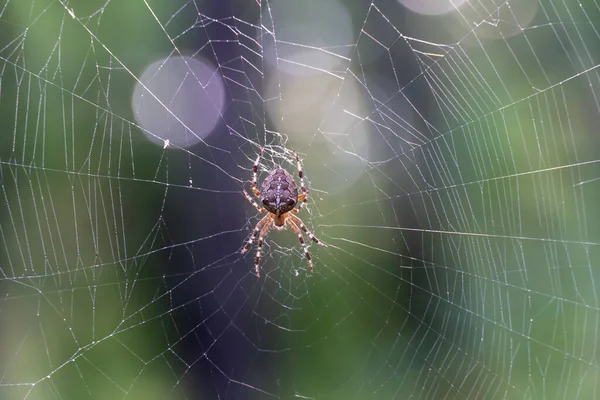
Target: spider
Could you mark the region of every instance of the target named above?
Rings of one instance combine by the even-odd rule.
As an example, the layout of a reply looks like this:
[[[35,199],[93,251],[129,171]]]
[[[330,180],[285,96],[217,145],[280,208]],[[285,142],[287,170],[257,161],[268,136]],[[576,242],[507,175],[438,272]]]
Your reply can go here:
[[[310,273],[314,272],[311,257],[301,231],[307,234],[310,239],[323,247],[328,247],[322,242],[310,231],[306,227],[300,218],[295,215],[308,203],[308,192],[304,185],[302,166],[300,159],[294,151],[293,155],[296,161],[302,194],[298,195],[298,188],[292,176],[284,169],[279,167],[270,171],[267,178],[263,181],[260,192],[256,187],[259,162],[264,149],[262,149],[253,166],[253,179],[250,188],[257,198],[262,201],[262,207],[251,197],[244,188],[243,193],[247,200],[261,213],[269,213],[256,224],[250,237],[240,252],[244,254],[250,247],[258,234],[258,246],[255,259],[255,274],[260,278],[259,263],[261,256],[263,240],[272,227],[278,230],[284,230],[288,225],[297,235],[299,241],[303,247],[309,265]],[[299,208],[294,207],[299,203]]]

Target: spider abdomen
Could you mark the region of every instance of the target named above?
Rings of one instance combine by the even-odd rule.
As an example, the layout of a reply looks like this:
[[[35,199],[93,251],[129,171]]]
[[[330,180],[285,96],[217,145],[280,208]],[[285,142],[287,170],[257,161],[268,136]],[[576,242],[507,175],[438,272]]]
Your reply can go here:
[[[278,168],[271,171],[262,184],[260,193],[263,205],[265,209],[274,214],[279,215],[285,214],[294,208],[297,202],[298,196],[298,189],[292,177],[288,172],[281,168]]]

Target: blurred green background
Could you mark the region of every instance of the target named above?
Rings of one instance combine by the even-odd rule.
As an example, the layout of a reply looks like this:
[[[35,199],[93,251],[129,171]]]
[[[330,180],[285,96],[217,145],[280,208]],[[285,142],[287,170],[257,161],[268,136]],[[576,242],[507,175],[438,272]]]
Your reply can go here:
[[[0,0],[0,399],[115,399],[254,398],[387,399],[598,398],[600,306],[598,282],[599,115],[600,12],[594,1],[483,1],[454,8],[411,1],[343,2],[254,2],[62,1]],[[310,247],[316,273],[309,274],[302,249],[291,231],[270,231],[264,246],[261,279],[254,276],[254,250],[244,257],[238,251],[261,217],[240,193],[250,187],[252,163],[264,145],[258,181],[279,164],[295,175],[290,150],[301,153],[311,203],[297,215],[329,248]],[[177,58],[205,60],[216,71],[204,81],[190,66],[185,78],[174,74],[166,61],[147,82],[141,77],[148,64]],[[204,94],[214,82],[222,82],[225,104],[214,110],[176,97],[196,81]],[[199,125],[209,113],[218,113],[218,126],[189,147],[176,141],[189,112]],[[135,89],[144,88],[144,101],[160,100],[158,118],[171,121],[168,130],[143,124]],[[163,84],[173,97],[159,97]],[[169,86],[158,78],[172,76]]]

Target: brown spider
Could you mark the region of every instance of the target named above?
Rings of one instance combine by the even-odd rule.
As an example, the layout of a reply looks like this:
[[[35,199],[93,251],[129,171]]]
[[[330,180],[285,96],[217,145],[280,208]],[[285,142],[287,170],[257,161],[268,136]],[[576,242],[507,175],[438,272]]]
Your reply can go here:
[[[301,161],[295,151],[293,154],[297,162],[298,173],[302,194],[298,196],[298,189],[292,176],[282,168],[276,168],[272,170],[262,184],[261,190],[256,190],[258,167],[263,150],[262,148],[253,166],[253,178],[251,186],[252,191],[261,202],[264,208],[258,205],[244,188],[243,192],[246,198],[260,213],[269,213],[259,221],[255,227],[252,234],[241,251],[242,255],[248,250],[258,234],[258,247],[255,259],[255,273],[259,278],[259,264],[263,240],[272,227],[279,230],[283,230],[289,225],[297,235],[300,242],[304,249],[311,273],[313,272],[313,265],[310,254],[304,240],[301,230],[308,235],[311,240],[322,246],[327,247],[324,243],[320,242],[305,226],[300,218],[295,215],[305,206],[308,200],[308,192],[304,185]],[[299,203],[299,208],[293,208]]]

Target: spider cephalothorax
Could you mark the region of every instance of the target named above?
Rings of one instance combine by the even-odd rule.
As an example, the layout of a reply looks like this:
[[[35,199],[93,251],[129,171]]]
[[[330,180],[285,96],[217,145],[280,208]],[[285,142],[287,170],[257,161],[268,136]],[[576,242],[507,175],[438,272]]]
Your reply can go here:
[[[298,195],[298,188],[292,176],[284,168],[277,168],[272,170],[262,184],[260,191],[256,189],[257,183],[258,166],[262,152],[257,158],[253,167],[253,180],[251,186],[252,191],[260,200],[264,208],[258,205],[245,190],[243,192],[248,201],[252,203],[260,213],[269,213],[258,222],[246,244],[240,252],[244,253],[249,249],[257,235],[259,235],[257,251],[255,261],[255,273],[259,276],[259,264],[264,237],[273,226],[277,229],[282,230],[289,225],[298,236],[300,242],[304,249],[306,258],[309,262],[310,272],[314,271],[310,254],[303,238],[302,231],[308,235],[311,240],[325,247],[328,247],[316,238],[305,226],[300,218],[294,215],[304,207],[308,199],[308,192],[304,185],[302,166],[299,158],[295,152],[293,154],[297,163],[298,173],[302,195]],[[299,208],[294,207],[300,202]]]

